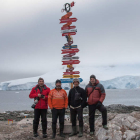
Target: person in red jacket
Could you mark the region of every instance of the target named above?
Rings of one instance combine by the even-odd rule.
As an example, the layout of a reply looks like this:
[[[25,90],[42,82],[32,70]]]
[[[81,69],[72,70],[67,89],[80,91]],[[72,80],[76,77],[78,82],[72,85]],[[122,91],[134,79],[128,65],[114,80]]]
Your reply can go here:
[[[42,128],[43,136],[43,138],[45,138],[47,137],[46,128],[47,130],[47,117],[48,101],[48,95],[50,91],[50,87],[49,89],[44,83],[44,79],[43,78],[39,78],[38,81],[38,85],[37,85],[34,87],[32,89],[29,95],[29,98],[34,98],[35,102],[34,107],[35,105],[34,112],[33,128],[34,137],[37,137],[38,135],[37,131],[38,129],[39,119],[41,115]]]
[[[88,85],[87,85],[85,89],[87,94],[88,99],[89,113],[89,117],[90,131],[90,135],[94,135],[94,124],[95,114],[95,110],[97,109],[102,113],[102,117],[103,123],[102,121],[103,128],[108,129],[107,124],[107,111],[103,104],[102,104],[105,98],[106,94],[104,88],[102,84],[100,84],[98,79],[96,79],[95,75],[91,75],[90,77],[90,81]]]

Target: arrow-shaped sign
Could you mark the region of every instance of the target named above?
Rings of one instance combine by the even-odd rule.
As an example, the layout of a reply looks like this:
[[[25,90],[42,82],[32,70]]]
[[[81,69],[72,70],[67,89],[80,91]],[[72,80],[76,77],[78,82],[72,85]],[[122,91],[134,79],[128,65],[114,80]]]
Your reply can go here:
[[[78,61],[79,57],[77,56],[73,57],[63,57],[62,60],[70,60],[77,59]]]
[[[80,72],[78,71],[74,71],[72,72],[63,72],[64,74],[62,75],[69,75],[76,74],[80,74]]]
[[[66,30],[69,29],[67,30],[71,29],[75,29],[77,27],[75,26],[70,26],[66,27],[61,27],[61,30]]]
[[[72,53],[68,54],[63,56],[64,57],[71,57],[75,55],[77,53]]]
[[[61,83],[73,83],[73,79],[60,79],[61,81]],[[78,78],[81,83],[83,80],[82,78]]]
[[[73,32],[77,32],[77,29],[73,29],[71,30],[62,30],[61,33],[68,33]]]
[[[66,49],[77,48],[77,45],[73,45],[69,46],[64,46],[61,48]]]
[[[72,17],[72,12],[68,12],[67,14],[61,17],[61,19],[66,19],[70,17],[71,15]]]
[[[71,22],[69,22],[65,24],[62,26],[64,28],[69,26],[73,23]]]
[[[79,49],[75,48],[77,49],[66,49],[62,50],[62,53],[60,54],[71,53],[75,53],[79,52]]]
[[[71,41],[63,45],[65,46],[69,46],[74,43],[72,42],[74,41]]]
[[[72,60],[68,61],[61,61],[64,63],[62,65],[75,64],[79,64],[81,62],[78,60]]]
[[[81,76],[79,75],[63,75],[63,78],[79,78]]]
[[[60,19],[60,23],[61,23],[74,22],[78,21],[77,20],[77,18],[69,18],[67,19]]]
[[[74,68],[74,67],[71,68],[67,69],[66,68],[66,72],[70,72],[75,69]]]
[[[62,36],[71,35],[76,35],[76,32],[70,32],[66,33],[62,33]]]

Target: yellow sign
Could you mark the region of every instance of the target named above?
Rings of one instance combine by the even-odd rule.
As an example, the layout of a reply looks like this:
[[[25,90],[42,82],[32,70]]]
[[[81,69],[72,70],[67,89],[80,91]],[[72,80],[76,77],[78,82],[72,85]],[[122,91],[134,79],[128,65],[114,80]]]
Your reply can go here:
[[[71,65],[67,65],[67,68],[71,68],[73,66]]]
[[[79,75],[63,75],[63,78],[79,78],[81,76]]]

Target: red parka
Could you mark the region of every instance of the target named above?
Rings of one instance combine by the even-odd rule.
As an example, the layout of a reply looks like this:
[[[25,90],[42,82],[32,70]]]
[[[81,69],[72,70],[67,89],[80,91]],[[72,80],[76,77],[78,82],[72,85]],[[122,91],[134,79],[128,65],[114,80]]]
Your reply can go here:
[[[33,87],[29,95],[29,98],[33,98],[38,97],[38,93],[39,94],[45,95],[45,99],[41,98],[39,98],[39,100],[35,107],[35,109],[48,109],[48,95],[50,91],[50,87],[49,89],[46,85],[44,85],[41,93],[39,86],[37,85],[34,87]]]
[[[92,93],[93,87],[91,83],[90,83],[87,85],[85,89],[87,94],[88,100],[88,104],[91,105],[96,104],[98,101],[103,102],[105,98],[106,95],[105,90],[102,84],[99,83],[99,80],[96,79],[96,83],[93,85],[96,86],[93,92]]]

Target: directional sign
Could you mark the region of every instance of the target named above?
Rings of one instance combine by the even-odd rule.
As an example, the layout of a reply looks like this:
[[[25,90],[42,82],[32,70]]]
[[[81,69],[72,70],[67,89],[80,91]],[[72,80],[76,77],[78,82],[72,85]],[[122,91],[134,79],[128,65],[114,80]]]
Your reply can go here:
[[[68,69],[66,69],[66,72],[70,72],[74,70],[74,67]]]
[[[73,32],[77,32],[77,29],[72,29],[70,30],[62,30],[61,33],[66,33]]]
[[[70,17],[71,15],[72,17],[72,12],[68,12],[67,14],[61,17],[61,19],[66,19]]]
[[[78,61],[79,57],[75,56],[77,57],[63,57],[62,60],[70,60],[77,59]]]
[[[77,20],[77,18],[69,18],[67,19],[60,19],[60,23],[61,23],[74,22],[78,21]]]
[[[64,46],[61,48],[66,49],[77,48],[77,45],[73,45],[69,46]]]
[[[79,78],[81,76],[79,75],[63,75],[63,78]]]
[[[78,60],[72,60],[68,61],[61,61],[64,63],[62,65],[75,64],[79,64],[81,62]]]
[[[62,53],[60,54],[71,53],[75,53],[79,52],[79,49],[75,48],[77,49],[66,49],[62,50]]]
[[[72,43],[73,45],[73,41],[71,41],[63,45],[66,46],[71,46]]]
[[[72,23],[73,22],[69,22],[65,24],[61,27],[64,28],[70,26]]]
[[[72,53],[68,54],[63,56],[64,57],[71,57],[75,55],[77,53]]]
[[[76,32],[70,32],[66,33],[62,33],[62,36],[71,35],[76,35]]]
[[[61,81],[61,83],[73,83],[73,79],[60,79]],[[83,80],[82,78],[78,78],[81,83]]]
[[[61,27],[61,30],[66,30],[69,29],[67,30],[71,29],[75,29],[77,27],[75,26],[70,26],[66,27]]]
[[[62,75],[68,75],[77,74],[81,73],[78,71],[75,71],[71,72],[63,72],[64,74]]]

